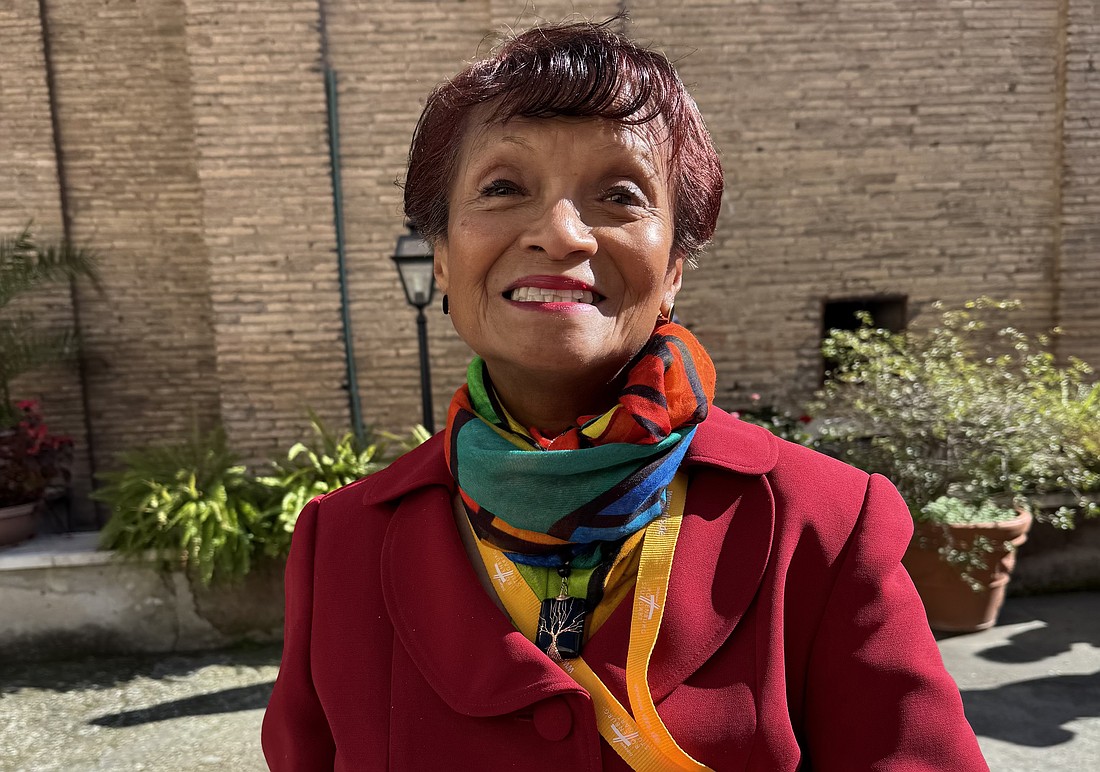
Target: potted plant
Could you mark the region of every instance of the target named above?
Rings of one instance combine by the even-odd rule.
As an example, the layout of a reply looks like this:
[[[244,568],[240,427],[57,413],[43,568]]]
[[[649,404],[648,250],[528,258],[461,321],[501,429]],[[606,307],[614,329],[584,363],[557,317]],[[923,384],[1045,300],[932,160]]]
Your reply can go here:
[[[261,560],[285,561],[298,513],[311,499],[373,473],[390,461],[389,440],[406,450],[428,439],[428,433],[419,426],[407,437],[370,433],[361,441],[352,432],[331,433],[316,416],[312,416],[313,440],[292,446],[283,460],[270,465],[268,475],[257,476],[240,463],[221,429],[203,435],[196,431],[189,441],[130,452],[122,455],[120,469],[100,475],[104,485],[92,495],[109,506],[112,515],[100,535],[100,547],[138,558],[152,551],[174,564],[186,566],[203,586],[243,579]]]
[[[16,406],[20,418],[13,425],[0,429],[0,546],[17,543],[34,535],[35,513],[49,486],[69,483],[73,444],[71,438],[51,433],[39,413],[37,401],[20,401]]]
[[[279,501],[275,515],[264,522],[261,534],[266,555],[285,558],[289,551],[291,537],[299,514],[310,500],[367,476],[385,467],[394,458],[389,446],[392,441],[405,451],[423,442],[430,436],[423,427],[417,426],[407,438],[370,430],[361,440],[349,430],[339,434],[328,429],[317,415],[311,412],[310,419],[313,436],[310,441],[295,443],[287,452],[286,457],[273,463],[268,474],[257,479],[276,493]]]
[[[37,325],[26,310],[20,310],[19,299],[41,287],[80,276],[96,279],[92,256],[87,251],[71,248],[68,244],[42,245],[36,243],[28,226],[13,238],[0,239],[0,545],[24,540],[33,534],[35,509],[51,485],[68,484],[73,444],[71,439],[50,433],[43,420],[37,402],[29,400],[12,402],[12,382],[16,377],[39,366],[71,355],[75,350],[75,336],[71,330],[49,331]]]
[[[1060,527],[1072,527],[1077,513],[1096,514],[1096,504],[1089,496],[1100,487],[1100,464],[1086,439],[1096,427],[1100,390],[1091,380],[1091,369],[1080,360],[1058,365],[1044,336],[1029,336],[1006,323],[991,325],[991,318],[1008,316],[1020,304],[980,298],[959,309],[943,310],[933,326],[902,333],[876,328],[866,316],[857,330],[832,330],[822,349],[834,366],[814,408],[822,418],[820,444],[860,467],[886,475],[898,486],[914,514],[915,536],[905,560],[935,629],[957,631],[981,629],[994,624],[1018,545],[1025,539],[1034,513]],[[1053,511],[1039,510],[1035,500],[1054,491],[1068,497],[1067,505]],[[958,611],[941,610],[947,587],[957,596]]]
[[[183,565],[192,570],[204,587],[215,579],[238,580],[250,572],[259,547],[255,532],[262,522],[271,516],[275,502],[272,490],[256,481],[228,445],[222,429],[204,434],[197,431],[189,440],[173,445],[146,448],[122,454],[120,469],[100,475],[104,484],[92,497],[108,505],[112,514],[100,534],[100,546],[135,558],[152,551],[174,565]]]

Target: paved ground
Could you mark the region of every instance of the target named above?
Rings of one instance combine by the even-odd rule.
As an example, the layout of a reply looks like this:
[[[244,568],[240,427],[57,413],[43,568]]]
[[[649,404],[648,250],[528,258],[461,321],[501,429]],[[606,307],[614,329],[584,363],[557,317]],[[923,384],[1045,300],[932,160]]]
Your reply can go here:
[[[0,667],[0,770],[7,772],[77,772],[136,770],[151,772],[239,771],[266,770],[258,743],[260,720],[276,674],[279,658],[278,646],[180,656],[100,658],[86,661]]]
[[[967,712],[993,772],[1090,772],[1100,769],[1100,593],[1077,593],[1009,599],[995,628],[980,633],[943,639],[939,643],[946,665],[960,686]]]
[[[182,656],[132,657],[31,665],[0,665],[0,770],[88,772],[96,770],[143,770],[149,772],[265,769],[258,746],[258,732],[264,706],[277,670],[278,648],[267,647]],[[1100,769],[1100,592],[1010,599],[996,628],[982,633],[943,639],[940,643],[946,662],[959,683],[971,719],[994,772],[1076,772]]]

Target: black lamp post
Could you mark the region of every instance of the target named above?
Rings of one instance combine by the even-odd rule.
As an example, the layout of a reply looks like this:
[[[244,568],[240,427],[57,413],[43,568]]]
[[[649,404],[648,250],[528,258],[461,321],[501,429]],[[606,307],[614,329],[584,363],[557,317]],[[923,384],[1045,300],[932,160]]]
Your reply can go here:
[[[417,308],[417,319],[423,418],[423,426],[434,435],[434,430],[426,321],[424,310],[432,301],[434,293],[434,253],[430,244],[422,238],[413,226],[409,225],[409,233],[399,237],[393,258],[398,270],[407,302]]]

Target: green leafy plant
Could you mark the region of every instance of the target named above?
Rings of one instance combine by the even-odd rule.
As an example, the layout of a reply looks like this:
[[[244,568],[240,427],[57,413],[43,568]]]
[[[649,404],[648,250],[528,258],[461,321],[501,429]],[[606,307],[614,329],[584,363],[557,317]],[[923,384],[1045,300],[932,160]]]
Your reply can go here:
[[[824,355],[836,362],[814,408],[820,414],[823,440],[856,465],[885,474],[895,482],[915,512],[944,495],[975,503],[997,496],[1026,503],[1045,493],[1069,492],[1078,510],[1092,515],[1098,510],[1090,495],[1100,489],[1100,461],[1086,438],[1100,436],[1100,386],[1091,381],[1092,369],[1078,359],[1058,366],[1046,336],[1030,336],[1009,325],[992,327],[988,317],[1009,315],[1019,303],[979,298],[960,309],[943,310],[936,326],[900,334],[875,327],[866,316],[861,327],[851,331],[834,330],[824,342]],[[1075,511],[1071,506],[1045,516],[1061,527],[1072,527]]]
[[[361,443],[351,432],[333,433],[312,414],[313,439],[293,445],[282,460],[271,464],[267,474],[253,475],[228,448],[224,431],[195,436],[186,443],[131,452],[122,457],[122,470],[101,476],[107,484],[93,495],[111,506],[112,514],[101,535],[101,547],[136,556],[151,550],[173,559],[183,559],[206,585],[213,580],[238,578],[246,574],[260,555],[279,559],[287,554],[299,512],[310,500],[379,470],[393,458],[389,449],[408,450],[426,440],[429,435],[421,426],[404,436],[373,432]]]
[[[250,569],[259,546],[254,535],[277,504],[271,489],[254,479],[228,448],[224,432],[219,430],[206,435],[197,433],[187,442],[167,447],[151,448],[128,453],[122,458],[123,470],[102,475],[107,484],[92,495],[110,506],[112,514],[101,534],[101,547],[133,555],[153,550],[172,559],[182,558],[205,585],[216,577],[228,579],[244,576]]]
[[[985,500],[977,505],[952,496],[943,496],[924,505],[917,516],[917,520],[955,525],[969,525],[1000,522],[1016,519],[1020,514],[1016,509],[1002,506],[997,501]]]
[[[815,436],[810,430],[811,416],[804,413],[796,413],[769,405],[764,404],[760,394],[754,392],[750,397],[750,406],[739,410],[731,411],[732,416],[746,422],[763,427],[782,439],[808,446],[814,446],[816,442]]]
[[[38,244],[29,225],[13,238],[0,238],[0,426],[9,426],[21,420],[20,411],[12,404],[11,383],[15,377],[43,365],[71,356],[76,350],[76,336],[73,330],[48,330],[37,324],[29,312],[17,310],[16,300],[41,288],[83,276],[97,282],[94,255],[89,251],[76,248],[65,242],[54,244]]]
[[[868,316],[857,330],[833,330],[824,342],[823,353],[836,364],[812,409],[820,416],[820,444],[859,467],[886,475],[898,486],[918,520],[949,523],[958,518],[1012,519],[1016,514],[1004,504],[1014,503],[1061,528],[1072,527],[1078,514],[1097,514],[1096,494],[1100,489],[1100,466],[1094,438],[1100,436],[1100,390],[1088,365],[1075,358],[1060,366],[1049,349],[1050,337],[1026,335],[1007,322],[1019,303],[979,298],[956,310],[935,306],[941,315],[932,327],[899,333],[875,327]],[[964,569],[982,562],[981,545],[946,557]],[[1040,505],[1051,494],[1069,495],[1070,503],[1049,512]]]
[[[285,555],[289,549],[290,539],[299,514],[304,506],[312,499],[362,478],[384,467],[388,461],[387,453],[391,436],[369,434],[361,443],[350,430],[339,434],[329,430],[317,416],[311,413],[312,440],[308,443],[298,442],[289,449],[285,458],[275,463],[271,473],[259,478],[259,482],[277,492],[279,499],[274,517],[264,524],[263,542],[265,552],[270,555]]]

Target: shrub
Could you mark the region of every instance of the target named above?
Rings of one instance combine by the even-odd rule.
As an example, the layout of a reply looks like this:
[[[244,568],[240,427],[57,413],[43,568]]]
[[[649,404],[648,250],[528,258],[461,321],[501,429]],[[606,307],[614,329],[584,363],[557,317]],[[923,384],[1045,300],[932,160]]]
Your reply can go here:
[[[807,446],[816,446],[816,439],[809,426],[813,418],[804,413],[796,414],[772,405],[763,404],[761,396],[755,393],[750,395],[751,405],[747,408],[730,412],[732,416],[741,420],[767,429],[779,438]]]
[[[350,432],[332,433],[313,415],[313,440],[292,446],[284,459],[270,464],[267,475],[253,476],[229,449],[224,432],[219,430],[204,436],[197,433],[188,443],[130,452],[122,458],[123,470],[101,476],[107,484],[93,495],[110,506],[112,514],[101,534],[101,547],[133,556],[152,550],[174,560],[181,558],[206,585],[213,580],[229,580],[245,576],[258,556],[286,557],[299,511],[312,499],[381,469],[392,457],[391,448],[404,451],[426,440],[429,434],[418,426],[407,437],[373,432],[362,443]]]
[[[256,481],[228,448],[223,430],[204,435],[196,433],[189,442],[171,446],[145,449],[124,454],[122,471],[101,475],[107,484],[92,495],[110,506],[111,516],[101,533],[101,547],[132,555],[153,550],[170,559],[182,558],[206,585],[216,577],[222,579],[240,578],[249,572],[258,547],[253,535],[274,508],[275,498],[270,488]]]
[[[287,452],[285,459],[273,463],[271,473],[259,478],[259,482],[274,491],[279,499],[275,512],[263,527],[264,550],[269,555],[282,556],[288,553],[292,533],[299,514],[304,506],[312,499],[362,478],[384,467],[389,438],[371,433],[361,442],[350,430],[338,435],[328,430],[316,415],[311,415],[312,439],[310,443],[296,443]]]
[[[836,362],[814,408],[822,417],[822,441],[838,448],[838,455],[867,470],[883,473],[897,484],[913,511],[932,517],[924,508],[944,495],[977,504],[998,496],[1026,504],[1045,493],[1069,491],[1079,510],[1094,515],[1098,508],[1089,495],[1100,489],[1100,463],[1095,450],[1100,433],[1100,385],[1091,381],[1092,369],[1076,358],[1058,366],[1046,336],[1028,336],[1007,323],[993,327],[989,317],[1007,317],[1019,303],[979,298],[960,309],[942,310],[939,322],[929,329],[898,333],[874,327],[868,316],[856,331],[833,330],[822,346],[825,356]],[[1046,517],[1060,527],[1073,527],[1074,508],[1064,507]]]

